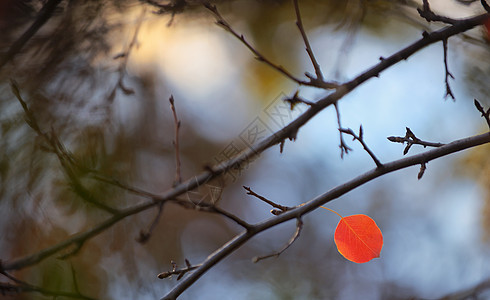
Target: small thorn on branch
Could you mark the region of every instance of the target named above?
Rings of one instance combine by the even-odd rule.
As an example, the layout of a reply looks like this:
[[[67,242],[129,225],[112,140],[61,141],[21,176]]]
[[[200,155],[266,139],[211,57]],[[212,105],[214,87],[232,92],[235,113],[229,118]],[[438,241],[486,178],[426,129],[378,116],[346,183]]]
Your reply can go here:
[[[417,177],[419,181],[422,178],[425,172],[426,168],[426,164],[425,162],[421,164],[419,172]]]
[[[284,148],[285,144],[285,140],[281,140],[280,145],[280,153],[283,153]]]
[[[253,258],[252,260],[255,264],[256,263],[264,259],[265,259],[273,257],[278,257],[285,251],[297,240],[300,235],[303,225],[301,218],[297,218],[296,226],[296,230],[294,234],[290,239],[286,245],[284,245],[282,249],[277,252],[264,256],[258,256]]]

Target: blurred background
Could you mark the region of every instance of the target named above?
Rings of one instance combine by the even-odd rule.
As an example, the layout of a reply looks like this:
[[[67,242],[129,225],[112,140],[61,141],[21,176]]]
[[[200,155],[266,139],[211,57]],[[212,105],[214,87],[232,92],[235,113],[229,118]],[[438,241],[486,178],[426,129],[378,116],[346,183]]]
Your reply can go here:
[[[282,100],[299,90],[301,97],[314,101],[326,95],[324,90],[301,87],[255,59],[245,46],[215,23],[215,18],[197,1],[188,1],[186,9],[157,14],[158,9],[144,1],[61,1],[51,17],[0,72],[0,260],[8,262],[40,251],[104,221],[111,215],[89,203],[91,199],[112,207],[125,208],[147,200],[95,179],[88,170],[158,195],[171,188],[175,175],[174,121],[168,99],[172,94],[181,124],[179,140],[183,179],[193,178],[208,165],[218,164],[231,155],[250,146],[249,128],[261,128],[260,138],[272,134],[307,109],[300,104],[291,112]],[[469,288],[490,278],[490,147],[486,145],[430,162],[423,178],[417,181],[418,166],[386,175],[326,205],[343,215],[366,214],[372,217],[384,233],[384,246],[380,257],[362,265],[346,261],[337,251],[332,237],[339,217],[321,208],[305,216],[301,237],[279,257],[252,263],[252,258],[278,251],[295,231],[295,221],[279,225],[259,235],[209,271],[179,298],[189,299],[432,299]],[[487,131],[486,124],[472,103],[475,97],[487,109],[490,105],[490,55],[487,34],[483,26],[448,40],[448,66],[455,79],[449,82],[456,99],[445,98],[443,46],[439,43],[422,50],[359,87],[339,102],[342,125],[357,130],[362,123],[365,141],[383,163],[403,157],[404,145],[388,142],[387,136],[404,136],[407,126],[422,140],[444,143]],[[62,261],[56,256],[10,274],[47,290],[77,292],[98,299],[159,299],[176,284],[176,278],[160,280],[156,274],[172,269],[171,260],[184,267],[184,258],[196,265],[242,230],[237,225],[221,217],[168,204],[147,244],[135,241],[141,231],[147,231],[157,213],[156,208],[127,218],[85,243],[78,254]],[[358,143],[347,140],[353,151],[341,159],[335,110],[329,107],[300,129],[296,142],[287,141],[282,155],[276,146],[244,166],[186,196],[195,199],[220,195],[219,206],[252,223],[271,218],[270,207],[246,194],[243,185],[280,204],[296,206],[376,166]],[[420,2],[395,0],[319,1],[301,0],[300,6],[307,34],[326,78],[341,82],[350,79],[421,37],[421,31],[441,28],[440,24],[428,24],[415,12]],[[250,1],[240,0],[214,2],[227,21],[266,57],[301,78],[304,72],[314,73],[296,25],[292,1]],[[45,1],[5,1],[0,2],[1,54],[5,52],[34,21]],[[68,173],[46,141],[28,126],[22,107],[11,91],[9,79],[14,79],[42,131],[56,136],[81,166]],[[437,13],[456,18],[474,15],[483,11],[479,1],[433,0],[430,5]],[[53,299],[37,292],[15,295],[14,299]],[[425,150],[421,147],[412,146],[409,155]],[[490,297],[488,290],[478,298]]]

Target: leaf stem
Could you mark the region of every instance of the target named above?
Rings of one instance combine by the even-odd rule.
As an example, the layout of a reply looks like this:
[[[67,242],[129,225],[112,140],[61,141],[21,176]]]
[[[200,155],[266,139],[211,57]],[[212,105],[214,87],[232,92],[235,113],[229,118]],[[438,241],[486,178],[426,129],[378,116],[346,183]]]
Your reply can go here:
[[[342,219],[343,219],[342,215],[341,215],[337,212],[334,210],[324,206],[319,206],[322,208],[330,211],[336,214]]]

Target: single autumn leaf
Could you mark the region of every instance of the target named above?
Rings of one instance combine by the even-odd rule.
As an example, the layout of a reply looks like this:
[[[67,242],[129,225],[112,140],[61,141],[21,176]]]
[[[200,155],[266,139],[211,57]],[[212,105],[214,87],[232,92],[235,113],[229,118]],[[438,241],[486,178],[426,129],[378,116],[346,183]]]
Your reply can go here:
[[[366,215],[359,214],[345,217],[342,217],[335,231],[334,240],[337,246],[339,253],[349,260],[358,263],[364,263],[370,261],[371,259],[379,257],[383,244],[383,237],[381,231],[373,219]]]

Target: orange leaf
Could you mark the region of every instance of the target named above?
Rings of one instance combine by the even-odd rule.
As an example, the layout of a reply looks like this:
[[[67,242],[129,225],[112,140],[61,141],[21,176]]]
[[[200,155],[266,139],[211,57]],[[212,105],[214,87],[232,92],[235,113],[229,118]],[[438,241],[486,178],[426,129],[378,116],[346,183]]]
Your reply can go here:
[[[366,215],[360,214],[342,217],[335,231],[334,240],[340,253],[347,259],[357,263],[364,263],[370,261],[371,259],[379,257],[383,244],[383,237],[381,231],[373,219]]]

